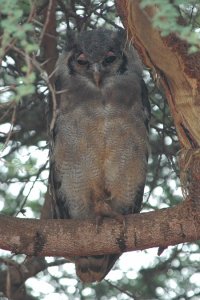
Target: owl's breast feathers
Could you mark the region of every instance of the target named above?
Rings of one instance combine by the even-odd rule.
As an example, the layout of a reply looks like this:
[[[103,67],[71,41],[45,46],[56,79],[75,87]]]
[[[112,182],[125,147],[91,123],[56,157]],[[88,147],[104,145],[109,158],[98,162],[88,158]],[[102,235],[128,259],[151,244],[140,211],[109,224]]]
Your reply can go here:
[[[148,144],[148,136],[145,124],[145,115],[142,107],[140,86],[136,86],[125,93],[124,97],[122,96],[124,88],[122,84],[107,86],[101,90],[94,89],[88,93],[88,97],[84,99],[82,94],[74,91],[76,98],[72,99],[72,92],[67,92],[61,96],[60,109],[56,122],[55,131],[55,140],[53,160],[54,160],[53,180],[55,188],[56,197],[63,206],[63,208],[68,210],[69,217],[76,218],[82,218],[95,217],[97,211],[100,212],[99,203],[102,203],[101,215],[111,215],[107,210],[104,201],[108,202],[111,209],[123,214],[139,211],[142,198],[137,196],[144,187],[147,166]]]

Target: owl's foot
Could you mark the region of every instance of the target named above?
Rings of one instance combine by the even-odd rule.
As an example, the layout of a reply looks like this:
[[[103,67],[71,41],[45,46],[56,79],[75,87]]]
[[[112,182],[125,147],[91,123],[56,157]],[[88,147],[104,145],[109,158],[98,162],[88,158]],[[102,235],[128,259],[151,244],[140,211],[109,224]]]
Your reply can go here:
[[[101,202],[96,205],[96,232],[99,233],[99,228],[103,221],[104,217],[114,218],[117,221],[121,224],[123,225],[123,231],[126,232],[126,221],[125,216],[117,212],[113,211],[109,204],[105,202]]]
[[[113,218],[121,224],[123,225],[123,232],[126,232],[127,227],[126,226],[126,221],[125,216],[122,215],[118,213],[113,212],[113,213],[108,216],[109,215],[104,216],[106,215],[97,215],[96,218],[96,231],[97,235],[99,232],[99,228],[102,224],[104,218],[107,217]]]
[[[119,213],[114,212],[116,213],[113,215],[113,218],[121,224],[123,225],[123,230],[125,233],[127,228],[126,225],[126,221],[125,216]]]
[[[99,228],[103,221],[104,216],[100,215],[97,215],[96,218],[96,231],[97,235],[99,232]]]

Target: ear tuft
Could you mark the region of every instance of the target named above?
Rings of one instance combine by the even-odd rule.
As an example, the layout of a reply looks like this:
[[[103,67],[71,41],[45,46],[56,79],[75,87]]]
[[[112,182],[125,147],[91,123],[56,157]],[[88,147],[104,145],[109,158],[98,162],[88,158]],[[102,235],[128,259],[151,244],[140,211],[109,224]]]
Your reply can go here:
[[[116,32],[117,36],[121,41],[125,42],[127,38],[127,36],[126,32],[123,28],[119,28]]]
[[[65,49],[67,52],[70,51],[75,48],[77,39],[77,34],[76,32],[72,30],[68,30],[66,33],[66,40]]]

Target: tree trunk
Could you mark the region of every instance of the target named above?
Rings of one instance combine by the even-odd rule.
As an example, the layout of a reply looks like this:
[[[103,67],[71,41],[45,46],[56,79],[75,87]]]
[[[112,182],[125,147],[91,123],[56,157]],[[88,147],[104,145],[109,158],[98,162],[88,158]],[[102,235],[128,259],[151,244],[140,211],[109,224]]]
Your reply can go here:
[[[115,0],[116,6],[120,17],[128,33],[129,38],[137,49],[140,56],[143,62],[152,72],[164,89],[165,93],[174,121],[180,144],[182,148],[179,154],[180,170],[183,192],[199,204],[200,202],[200,146],[200,52],[193,54],[188,54],[189,47],[187,43],[181,40],[173,33],[166,37],[162,37],[159,31],[152,26],[151,21],[156,12],[157,8],[153,5],[144,10],[140,9],[140,0]]]

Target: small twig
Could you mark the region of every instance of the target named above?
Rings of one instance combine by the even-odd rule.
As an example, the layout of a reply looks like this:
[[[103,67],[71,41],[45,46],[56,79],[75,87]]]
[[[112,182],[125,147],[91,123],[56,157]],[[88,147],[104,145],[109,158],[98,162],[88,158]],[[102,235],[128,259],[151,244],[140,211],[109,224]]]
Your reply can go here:
[[[122,293],[128,296],[132,299],[136,300],[137,299],[135,295],[132,294],[127,291],[123,290],[123,288],[120,288],[120,287],[113,284],[109,281],[107,280],[105,280],[106,283],[112,287],[116,289]]]
[[[52,262],[48,263],[47,262],[47,267],[50,267],[62,265],[67,263],[71,263],[72,262],[66,259],[58,259],[60,260],[56,260]]]
[[[41,46],[41,44],[42,44],[45,33],[50,19],[51,10],[53,5],[53,0],[49,0],[49,4],[47,10],[46,18],[41,34],[39,40],[40,41],[39,45]]]
[[[55,90],[54,86],[51,84],[50,79],[54,74],[55,71],[54,71],[49,75],[51,76],[45,75],[47,74],[43,72],[45,71],[41,68],[41,66],[34,58],[30,57],[29,58],[31,62],[40,72],[41,76],[45,81],[46,82],[51,93],[52,99],[53,108],[52,111],[52,119],[50,125],[50,132],[53,130],[57,114],[57,103],[56,99]],[[21,55],[24,57],[26,57],[26,53],[25,53],[20,49],[16,47],[13,47],[15,51],[16,51]]]
[[[28,198],[35,184],[39,177],[39,176],[44,169],[45,169],[48,162],[48,159],[45,164],[39,169],[35,179],[32,184],[32,186],[30,188],[28,193],[24,199],[22,205],[21,203],[20,210],[16,213],[16,217],[22,210],[23,212],[24,205],[25,205]]]
[[[30,11],[29,16],[27,20],[27,23],[31,23],[33,20],[36,14],[36,7],[34,6],[34,2],[33,4],[31,0],[30,5],[31,3],[32,7]]]
[[[16,106],[17,108],[16,102],[13,108],[13,112],[12,115],[10,128],[8,133],[7,136],[3,149],[0,151],[3,152],[7,146],[8,143],[10,139],[14,125],[16,117]]]
[[[0,104],[0,110],[6,109],[6,110],[3,114],[0,119],[0,121],[4,119],[9,113],[12,108],[12,107],[16,105],[16,102],[14,101],[10,102],[8,102]]]

